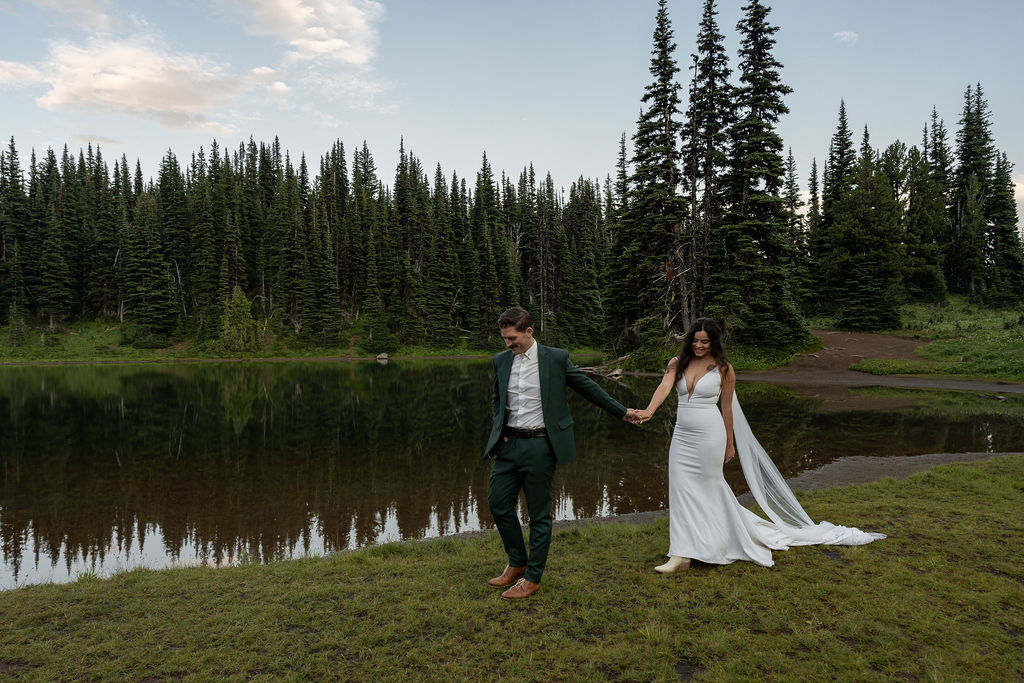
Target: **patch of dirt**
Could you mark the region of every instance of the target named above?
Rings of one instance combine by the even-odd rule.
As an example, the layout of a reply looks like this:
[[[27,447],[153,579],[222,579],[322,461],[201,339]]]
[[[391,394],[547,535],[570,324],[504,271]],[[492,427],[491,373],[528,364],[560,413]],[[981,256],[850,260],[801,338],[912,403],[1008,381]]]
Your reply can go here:
[[[851,364],[867,359],[917,359],[915,348],[927,343],[927,340],[902,338],[887,335],[811,329],[811,334],[821,339],[824,345],[823,349],[798,356],[792,365],[772,371],[790,374],[831,373],[847,371]]]
[[[917,359],[914,350],[919,346],[926,344],[928,340],[900,338],[888,335],[821,330],[810,330],[825,346],[821,350],[798,355],[792,365],[761,372],[739,372],[739,381],[754,381],[798,385],[793,387],[798,393],[816,396],[826,401],[826,409],[849,408],[847,387],[885,386],[913,388],[1024,394],[1024,384],[982,380],[958,379],[926,375],[910,376],[876,375],[850,370],[848,366],[865,359]],[[897,407],[899,399],[876,399],[875,408]]]

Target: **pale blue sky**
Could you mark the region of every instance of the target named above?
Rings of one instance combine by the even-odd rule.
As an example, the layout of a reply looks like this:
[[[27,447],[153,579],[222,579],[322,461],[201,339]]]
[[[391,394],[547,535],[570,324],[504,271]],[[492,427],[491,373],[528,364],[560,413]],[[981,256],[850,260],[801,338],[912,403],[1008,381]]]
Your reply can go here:
[[[648,71],[656,0],[523,0],[513,3],[479,0],[170,0],[163,2],[112,0],[0,0],[5,39],[0,46],[0,136],[14,137],[26,168],[29,151],[98,143],[108,160],[125,154],[151,176],[168,147],[183,161],[214,138],[229,150],[250,136],[268,142],[276,134],[295,160],[304,152],[312,167],[338,138],[350,153],[366,139],[384,181],[392,182],[400,137],[431,173],[438,162],[447,176],[473,177],[485,150],[497,175],[503,170],[515,178],[528,162],[565,188],[580,175],[601,180],[614,171],[619,135],[633,132]],[[784,82],[794,89],[780,132],[796,157],[800,182],[805,187],[812,157],[822,164],[843,98],[857,142],[866,123],[876,148],[898,139],[916,145],[934,104],[954,140],[966,85],[981,81],[992,112],[995,141],[1017,167],[1018,199],[1024,198],[1024,134],[1016,123],[1024,104],[1020,78],[1024,3],[1013,0],[857,0],[776,0],[771,13]],[[702,5],[700,0],[669,0],[679,64],[688,66]],[[735,69],[736,31],[742,0],[722,0],[718,16]]]

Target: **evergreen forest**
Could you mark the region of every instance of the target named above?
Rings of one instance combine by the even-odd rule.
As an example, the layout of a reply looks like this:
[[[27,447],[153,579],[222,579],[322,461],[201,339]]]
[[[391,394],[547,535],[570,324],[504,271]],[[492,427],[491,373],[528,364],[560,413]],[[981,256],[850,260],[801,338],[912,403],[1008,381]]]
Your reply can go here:
[[[154,349],[184,341],[224,352],[258,351],[268,337],[323,347],[354,346],[364,352],[390,351],[404,345],[494,349],[498,313],[517,302],[532,312],[540,339],[563,346],[603,348],[619,354],[662,345],[702,314],[720,320],[733,343],[779,351],[807,344],[806,317],[831,316],[842,329],[870,330],[897,327],[902,302],[942,302],[951,292],[995,308],[1024,305],[1024,259],[1011,177],[1013,166],[992,135],[992,115],[981,83],[967,84],[954,132],[933,108],[923,107],[920,139],[878,143],[848,124],[845,102],[837,102],[836,131],[806,173],[806,196],[793,157],[778,132],[787,93],[767,4],[749,0],[735,29],[740,48],[730,59],[714,0],[705,0],[691,63],[680,63],[666,0],[660,0],[655,18],[648,85],[641,86],[640,113],[632,135],[621,134],[614,171],[602,179],[578,177],[567,189],[529,164],[512,176],[492,169],[485,154],[471,176],[425,164],[401,140],[394,174],[378,169],[365,142],[348,148],[339,139],[315,161],[292,157],[277,138],[224,150],[216,141],[181,160],[168,149],[154,178],[144,178],[139,161],[108,159],[92,144],[83,150],[19,151],[13,138],[0,153],[0,319],[10,344],[29,344],[29,329],[57,330],[72,320],[97,320],[120,324],[122,343]]]

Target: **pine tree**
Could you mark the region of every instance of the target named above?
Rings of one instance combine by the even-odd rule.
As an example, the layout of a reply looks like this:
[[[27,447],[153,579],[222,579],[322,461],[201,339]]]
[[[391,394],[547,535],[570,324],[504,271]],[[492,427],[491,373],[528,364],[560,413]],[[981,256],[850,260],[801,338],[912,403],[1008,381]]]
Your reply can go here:
[[[468,322],[480,341],[484,343],[494,335],[495,322],[502,311],[508,307],[507,291],[499,280],[499,259],[495,252],[501,252],[505,243],[495,244],[499,212],[491,167],[484,152],[481,168],[477,173],[472,208],[469,218],[469,222],[477,257],[481,297],[477,318]],[[543,329],[543,311],[536,321],[539,330]],[[507,258],[500,261],[507,269]]]
[[[1024,252],[1017,227],[1018,219],[1011,165],[1006,154],[997,155],[993,178],[992,194],[987,204],[988,224],[986,262],[987,266],[985,300],[989,305],[1010,306],[1024,304]]]
[[[629,269],[629,260],[622,257],[624,236],[622,224],[627,211],[629,191],[629,171],[625,132],[620,137],[614,188],[610,188],[612,202],[607,213],[602,271],[604,275],[603,298],[605,302],[605,335],[607,339],[618,340],[632,324],[635,313],[632,308],[632,303],[627,304],[629,297],[622,290],[623,284],[629,281],[632,274]]]
[[[257,323],[253,318],[251,312],[251,304],[241,287],[235,286],[226,301],[220,323],[217,343],[222,349],[232,352],[249,352],[258,350],[261,345]]]
[[[988,217],[985,202],[992,192],[993,165],[995,160],[995,151],[991,133],[990,114],[979,83],[973,88],[968,84],[964,97],[964,108],[957,137],[957,165],[952,191],[951,232],[946,259],[946,275],[952,291],[974,295],[980,294],[984,279],[982,274],[985,245],[985,222]]]
[[[906,248],[906,260],[904,268],[905,293],[909,299],[934,303],[942,301],[947,293],[942,268],[943,252],[938,241],[945,232],[948,225],[944,195],[927,156],[913,147],[908,151],[907,204],[903,219],[903,231]]]
[[[601,258],[602,248],[600,237],[602,216],[599,189],[595,184],[581,177],[571,187],[563,218],[574,266],[568,290],[571,298],[565,304],[563,317],[569,324],[572,341],[578,345],[601,346],[601,322],[604,316],[600,285],[601,279]]]
[[[376,168],[365,140],[362,147],[354,153],[352,176],[352,218],[348,256],[352,265],[353,285],[353,300],[356,307],[357,315],[361,316],[364,288],[369,280],[368,271],[370,260],[368,252],[369,236],[378,224],[377,215],[378,206],[377,195],[379,185],[376,175]],[[380,293],[377,289],[373,294],[375,300],[371,305],[380,306]],[[378,267],[375,262],[374,268]]]
[[[170,265],[175,278],[175,287],[182,312],[187,314],[190,309],[189,303],[190,284],[187,278],[190,264],[190,225],[185,180],[175,156],[169,148],[159,167],[156,197],[158,228],[162,241],[167,247],[166,260]]]
[[[453,171],[451,183],[452,230],[456,237],[457,251],[460,268],[458,281],[462,304],[458,307],[456,327],[467,337],[474,340],[482,331],[474,325],[483,318],[483,308],[479,259],[469,218],[469,197],[465,179],[460,180]]]
[[[88,282],[88,271],[89,249],[94,237],[94,219],[95,213],[91,205],[88,189],[88,171],[83,153],[79,152],[77,166],[74,158],[65,145],[61,168],[61,181],[60,214],[66,252],[64,256],[69,268],[68,285],[72,297],[71,312],[80,316],[86,313],[86,302],[85,293]]]
[[[841,100],[837,128],[831,140],[828,157],[822,183],[822,228],[826,235],[834,220],[833,209],[843,194],[851,185],[851,178],[856,160],[856,151],[853,144],[852,132],[849,126],[845,106],[845,101]]]
[[[172,280],[164,255],[164,248],[159,239],[156,198],[148,192],[140,192],[137,196],[133,217],[122,226],[123,252],[118,271],[120,288],[124,299],[124,316],[138,327],[138,337],[128,340],[142,347],[163,345],[166,341],[165,336],[174,325],[176,307],[171,286]]]
[[[727,199],[724,181],[729,161],[729,128],[735,121],[734,90],[728,81],[731,74],[724,45],[724,35],[719,31],[714,0],[705,0],[694,62],[694,72],[683,134],[683,174],[690,203],[689,239],[683,239],[679,245],[680,257],[680,293],[686,292],[686,298],[682,302],[682,322],[687,325],[705,310],[711,270],[715,267],[711,247],[719,241]]]
[[[744,16],[736,26],[742,38],[739,56],[740,85],[737,90],[737,120],[730,129],[731,153],[728,186],[730,205],[720,233],[723,250],[711,275],[708,313],[723,322],[727,333],[736,335],[743,343],[780,348],[793,348],[804,344],[808,335],[798,312],[793,292],[795,272],[783,262],[783,244],[787,224],[784,199],[781,195],[785,170],[782,154],[782,141],[776,130],[780,116],[788,112],[782,98],[792,90],[780,81],[781,64],[772,55],[777,28],[767,23],[769,9],[757,0],[753,0],[743,8]]]
[[[678,284],[672,282],[681,269],[676,256],[681,240],[686,207],[684,198],[677,191],[681,181],[678,142],[683,131],[679,118],[679,84],[675,81],[679,68],[674,57],[675,45],[665,0],[659,0],[650,64],[653,81],[646,87],[642,100],[644,107],[640,114],[633,140],[633,172],[629,180],[629,192],[615,239],[622,258],[621,271],[627,278],[619,282],[609,305],[618,309],[623,328],[617,331],[616,346],[622,349],[635,348],[645,336],[652,341],[664,337],[668,329],[682,327],[681,308],[675,300]]]
[[[272,285],[271,301],[275,314],[280,315],[280,323],[295,335],[301,334],[303,323],[301,312],[301,304],[307,293],[305,239],[305,232],[299,178],[286,154],[283,173],[270,213],[270,218],[265,242],[269,241],[268,269]]]
[[[803,305],[805,310],[815,311],[820,309],[822,305],[822,281],[819,275],[823,259],[827,256],[829,248],[822,222],[817,160],[812,159],[808,188],[809,199],[806,217],[807,234],[808,264],[805,276]]]
[[[782,245],[780,256],[780,266],[791,271],[793,295],[797,303],[806,300],[811,286],[809,258],[808,234],[801,208],[804,204],[797,178],[796,163],[790,148],[786,161],[786,172],[782,195],[784,201],[785,221],[785,228],[781,237]]]
[[[952,170],[952,152],[948,143],[948,135],[943,121],[939,117],[936,109],[933,105],[930,120],[930,126],[926,148],[930,171],[943,196],[948,199],[951,188]]]
[[[13,347],[21,346],[25,341],[28,332],[27,313],[26,304],[27,300],[18,252],[18,246],[15,241],[11,245],[8,255],[7,267],[6,294],[9,301],[7,315],[8,330],[7,341]]]
[[[428,337],[442,344],[449,344],[455,341],[455,323],[460,304],[460,293],[458,287],[458,275],[460,268],[453,222],[451,200],[445,178],[439,163],[435,170],[434,184],[432,196],[432,236],[430,240],[426,273],[426,299],[428,304],[425,328]]]
[[[50,217],[42,247],[42,275],[40,280],[38,298],[40,315],[47,319],[50,330],[54,331],[56,321],[64,319],[70,313],[74,300],[73,292],[70,284],[71,274],[64,256],[66,248],[62,223],[60,219],[56,201],[51,201],[49,209]]]
[[[29,219],[29,204],[24,189],[24,181],[14,140],[12,135],[5,155],[0,156],[0,175],[0,322],[5,323],[13,298],[10,293],[14,291],[11,282],[10,263],[15,243],[19,242],[19,231],[23,230]]]
[[[863,330],[890,329],[899,325],[898,304],[900,300],[903,247],[899,222],[900,208],[893,194],[891,180],[882,169],[882,164],[870,145],[868,132],[865,128],[861,149],[851,177],[852,186],[843,193],[834,208],[831,244],[832,248],[826,263],[826,277],[840,309],[837,321],[841,328]]]
[[[116,317],[119,300],[115,264],[119,252],[118,235],[118,223],[108,171],[97,146],[95,164],[91,176],[95,207],[93,238],[90,247],[88,286],[86,296],[90,307],[98,317],[112,319]]]
[[[188,280],[191,287],[190,297],[191,309],[194,313],[194,329],[198,339],[208,339],[216,333],[219,316],[211,317],[217,306],[218,285],[222,253],[218,245],[217,235],[224,225],[214,225],[214,209],[212,200],[211,179],[215,182],[219,168],[219,157],[215,144],[213,148],[217,163],[208,164],[202,146],[190,165],[187,192],[189,200],[188,214],[190,221],[188,231],[190,244],[189,249],[190,270]]]
[[[342,315],[339,290],[336,276],[337,270],[327,204],[319,193],[315,193],[315,210],[310,251],[310,274],[315,310],[312,316],[313,333],[319,342],[325,344],[336,344],[341,330]]]

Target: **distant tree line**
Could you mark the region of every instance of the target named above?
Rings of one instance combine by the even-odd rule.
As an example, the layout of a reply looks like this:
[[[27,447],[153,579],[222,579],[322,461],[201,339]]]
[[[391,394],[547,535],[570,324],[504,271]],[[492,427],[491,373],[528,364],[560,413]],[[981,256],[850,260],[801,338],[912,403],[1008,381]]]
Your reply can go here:
[[[615,174],[602,182],[581,177],[566,192],[528,165],[517,177],[495,176],[485,154],[474,178],[447,175],[438,164],[431,175],[402,142],[392,184],[383,182],[365,142],[349,154],[338,140],[311,171],[303,154],[296,164],[278,142],[247,141],[229,152],[214,142],[183,165],[169,149],[154,179],[145,180],[138,160],[132,169],[125,156],[109,164],[98,148],[30,156],[26,173],[13,138],[0,154],[0,320],[11,343],[22,343],[29,326],[78,319],[119,320],[124,343],[157,346],[185,339],[233,352],[258,348],[268,333],[329,347],[355,337],[364,350],[387,350],[405,344],[486,346],[493,343],[495,319],[509,303],[519,302],[533,312],[541,339],[565,345],[612,347],[619,353],[662,344],[700,315],[714,316],[739,343],[776,348],[798,348],[807,338],[805,314],[830,314],[849,329],[881,329],[898,324],[898,305],[905,301],[941,302],[948,292],[963,293],[991,306],[1012,306],[1024,303],[1024,263],[1008,158],[996,148],[982,85],[968,86],[954,146],[934,107],[918,148],[896,141],[880,151],[872,147],[866,127],[856,150],[843,103],[821,172],[813,161],[805,207],[794,161],[776,130],[791,88],[782,83],[768,7],[758,0],[743,6],[736,79],[729,65],[714,0],[705,0],[684,113],[667,2],[659,0],[650,71],[630,152],[621,136]]]
[[[353,330],[380,348],[397,343],[454,344],[463,337],[477,345],[496,335],[495,320],[510,301],[530,305],[545,336],[573,345],[604,345],[600,273],[608,254],[604,221],[611,199],[598,183],[580,178],[565,195],[549,177],[539,180],[530,166],[516,180],[494,176],[485,154],[474,180],[444,175],[438,165],[431,182],[418,159],[402,147],[393,185],[384,185],[365,142],[349,159],[339,141],[320,160],[317,175],[312,178],[304,155],[296,166],[278,144],[250,141],[228,155],[214,142],[207,153],[201,148],[183,169],[171,150],[163,157],[156,180],[144,181],[138,161],[133,172],[124,156],[110,168],[98,149],[31,157],[26,183],[13,138],[0,159],[0,312],[12,328],[36,317],[51,326],[70,318],[98,318],[122,321],[135,344],[167,344],[171,339],[188,338],[237,350],[253,347],[267,331],[321,344],[337,344],[343,332]]]

